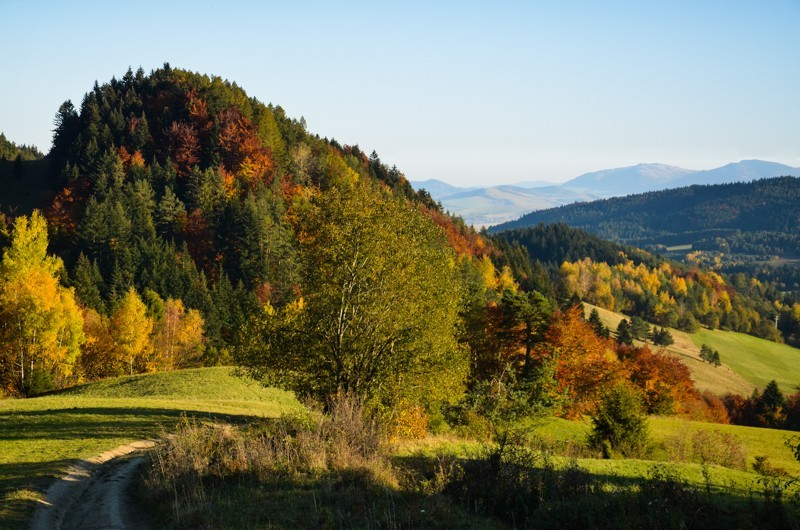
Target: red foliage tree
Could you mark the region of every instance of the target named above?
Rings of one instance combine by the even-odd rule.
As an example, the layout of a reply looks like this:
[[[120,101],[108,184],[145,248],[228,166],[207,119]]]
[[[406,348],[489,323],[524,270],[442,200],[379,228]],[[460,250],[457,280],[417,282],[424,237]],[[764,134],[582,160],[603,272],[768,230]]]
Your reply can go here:
[[[556,363],[555,377],[559,392],[567,396],[568,401],[563,414],[567,417],[574,418],[591,411],[595,408],[603,391],[627,377],[626,367],[618,360],[613,348],[613,341],[598,337],[591,326],[584,320],[582,309],[579,305],[565,311],[555,314],[546,334],[546,341],[535,348],[535,354],[542,363],[553,359]]]
[[[251,187],[260,182],[270,183],[273,175],[274,165],[269,149],[263,145],[254,128],[248,119],[240,114],[234,106],[218,114],[219,126],[218,144],[222,163],[227,170],[232,172],[242,179]]]

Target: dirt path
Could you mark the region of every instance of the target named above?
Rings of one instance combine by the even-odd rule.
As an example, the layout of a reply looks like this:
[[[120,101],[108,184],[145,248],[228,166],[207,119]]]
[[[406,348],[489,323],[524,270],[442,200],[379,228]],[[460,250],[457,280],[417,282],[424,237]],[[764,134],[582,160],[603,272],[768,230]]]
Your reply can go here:
[[[132,478],[143,461],[143,457],[136,452],[154,446],[154,441],[139,441],[121,446],[90,459],[80,461],[69,468],[65,476],[54,483],[48,490],[44,501],[37,507],[31,526],[31,530],[59,530],[124,529],[143,530],[148,527],[146,520],[131,504],[128,489]]]

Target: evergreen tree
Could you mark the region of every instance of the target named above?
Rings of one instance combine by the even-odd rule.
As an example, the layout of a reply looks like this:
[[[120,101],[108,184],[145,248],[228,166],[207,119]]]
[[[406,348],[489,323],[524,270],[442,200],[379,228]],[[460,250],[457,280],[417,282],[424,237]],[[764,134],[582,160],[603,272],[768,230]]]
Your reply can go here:
[[[93,309],[102,314],[105,310],[105,305],[102,294],[106,288],[96,260],[91,261],[81,252],[74,268],[72,285],[75,289],[75,294],[82,304]]]
[[[648,447],[648,431],[647,418],[643,410],[641,398],[635,390],[625,384],[618,384],[605,393],[602,397],[596,413],[591,416],[592,428],[589,438],[590,445],[602,451],[605,457],[609,458],[619,453],[625,456],[640,456]]]
[[[632,345],[634,339],[629,321],[626,319],[622,319],[619,324],[617,328],[617,341],[621,344]]]
[[[598,336],[605,338],[610,338],[610,331],[608,327],[603,323],[600,317],[598,310],[595,308],[593,308],[589,316],[588,321]]]

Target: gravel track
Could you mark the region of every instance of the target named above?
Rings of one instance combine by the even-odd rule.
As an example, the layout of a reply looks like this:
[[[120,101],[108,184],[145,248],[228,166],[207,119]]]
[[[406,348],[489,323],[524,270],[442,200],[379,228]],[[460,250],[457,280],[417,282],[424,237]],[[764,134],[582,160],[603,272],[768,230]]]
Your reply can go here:
[[[129,489],[131,482],[144,458],[139,452],[153,446],[156,442],[144,440],[120,446],[91,459],[79,461],[68,468],[65,475],[50,486],[43,501],[37,506],[30,530],[70,530],[116,529],[144,530],[150,528],[145,512],[132,505]]]

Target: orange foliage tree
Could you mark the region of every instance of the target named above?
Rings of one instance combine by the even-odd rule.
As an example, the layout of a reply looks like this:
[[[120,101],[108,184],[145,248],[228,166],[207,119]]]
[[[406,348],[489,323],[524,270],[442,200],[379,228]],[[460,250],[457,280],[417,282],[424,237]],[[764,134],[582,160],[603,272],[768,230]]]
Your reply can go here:
[[[269,149],[264,146],[249,120],[240,114],[235,107],[226,110],[219,114],[219,130],[218,143],[222,162],[225,168],[235,174],[251,187],[260,182],[271,183],[274,164]]]
[[[533,355],[540,363],[555,362],[555,377],[558,390],[566,399],[562,413],[567,417],[574,418],[591,411],[595,408],[603,392],[618,382],[628,377],[626,367],[619,361],[613,348],[613,342],[597,336],[590,324],[584,321],[582,307],[578,305],[564,311],[555,313],[545,336],[545,341],[536,345]]]

